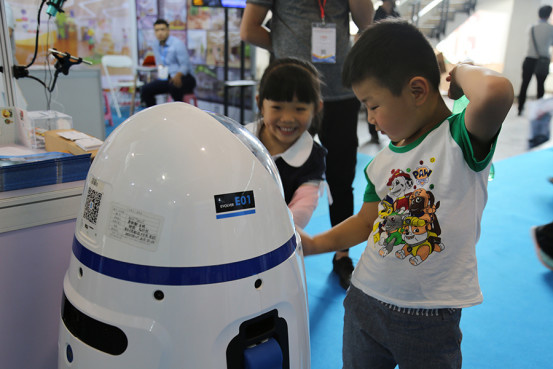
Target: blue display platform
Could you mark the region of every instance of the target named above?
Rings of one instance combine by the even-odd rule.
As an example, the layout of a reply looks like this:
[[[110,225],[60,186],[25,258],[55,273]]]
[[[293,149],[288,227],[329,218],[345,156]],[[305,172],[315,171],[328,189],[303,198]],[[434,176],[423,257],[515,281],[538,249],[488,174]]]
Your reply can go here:
[[[45,153],[17,156],[0,156],[0,191],[8,191],[26,188],[83,180],[85,179],[91,164],[91,154],[76,155],[58,152],[49,152]]]

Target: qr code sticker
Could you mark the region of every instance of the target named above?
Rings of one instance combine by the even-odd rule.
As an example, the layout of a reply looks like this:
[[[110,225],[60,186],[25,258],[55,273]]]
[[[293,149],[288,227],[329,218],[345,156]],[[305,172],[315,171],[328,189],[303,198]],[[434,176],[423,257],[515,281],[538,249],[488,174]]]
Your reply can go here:
[[[83,218],[87,220],[91,223],[95,225],[97,221],[99,209],[102,197],[102,193],[94,190],[95,189],[88,188],[87,198],[86,199],[84,211]]]

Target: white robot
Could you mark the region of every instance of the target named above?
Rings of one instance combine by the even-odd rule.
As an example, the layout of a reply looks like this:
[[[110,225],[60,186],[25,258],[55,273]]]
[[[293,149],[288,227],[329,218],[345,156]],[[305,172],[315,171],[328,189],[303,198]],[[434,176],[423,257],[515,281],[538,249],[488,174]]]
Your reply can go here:
[[[64,282],[59,342],[58,368],[161,369],[310,368],[309,328],[304,267],[300,242],[282,194],[282,187],[276,166],[261,143],[240,125],[226,117],[205,112],[190,105],[179,102],[155,106],[132,116],[111,134],[99,151],[89,171],[78,216],[70,263]]]

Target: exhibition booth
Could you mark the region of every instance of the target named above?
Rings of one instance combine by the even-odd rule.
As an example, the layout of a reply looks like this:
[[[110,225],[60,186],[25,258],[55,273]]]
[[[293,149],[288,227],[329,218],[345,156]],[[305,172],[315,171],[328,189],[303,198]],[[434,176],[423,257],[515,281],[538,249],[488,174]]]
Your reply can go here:
[[[108,159],[107,154],[100,159],[94,158],[101,143],[106,139],[106,124],[110,114],[120,114],[119,107],[137,108],[139,101],[136,88],[151,77],[152,68],[145,65],[154,41],[153,22],[161,17],[169,21],[171,34],[184,41],[187,46],[197,82],[193,103],[202,109],[229,116],[240,122],[252,119],[255,82],[251,80],[252,59],[249,47],[239,40],[239,24],[244,1],[183,1],[167,0],[45,2],[23,1],[7,1],[15,19],[15,49],[11,51],[5,8],[1,7],[2,57],[3,72],[0,83],[2,119],[0,123],[0,290],[4,297],[0,309],[0,327],[3,333],[0,348],[0,367],[38,369],[61,367],[95,367],[81,361],[90,354],[78,350],[76,343],[58,346],[62,308],[69,309],[70,302],[62,303],[62,294],[74,299],[69,291],[63,291],[64,280],[75,245],[76,220],[83,214],[83,192],[90,185],[85,181],[92,163]],[[293,333],[268,333],[263,336],[262,356],[270,352],[297,351],[298,341],[308,349],[306,323],[291,321],[287,324],[304,331],[301,339]],[[284,224],[288,238],[278,245],[286,251],[285,259],[296,251],[296,242],[293,228],[284,206]],[[258,343],[249,333],[240,334],[237,325],[230,356]],[[114,71],[102,61],[109,55],[122,56],[132,61],[124,71]],[[297,295],[299,308],[306,320],[305,291]],[[262,319],[261,325],[283,318],[282,312]],[[258,269],[245,276],[249,286],[253,274],[262,275],[264,271]],[[133,81],[129,88],[119,90],[121,80]],[[129,346],[135,353],[143,350],[131,339]],[[254,362],[260,360],[260,353],[248,351]],[[76,335],[74,323],[68,323],[69,335]],[[73,308],[86,309],[79,301],[72,300]],[[254,287],[255,278],[251,284],[254,294],[262,294],[259,287]],[[162,346],[168,342],[154,334]],[[191,271],[180,265],[183,276]],[[268,331],[254,322],[254,329]],[[194,108],[188,114],[199,114],[200,109]],[[87,311],[87,318],[100,312]],[[299,282],[305,275],[298,270]],[[265,290],[272,289],[265,279]],[[222,308],[228,300],[217,302]],[[138,358],[131,367],[139,367]],[[274,222],[271,217],[263,222]]]
[[[280,367],[309,368],[308,319],[303,261],[296,251],[299,242],[284,203],[272,204],[278,194],[279,181],[265,151],[244,137],[240,126],[227,122],[226,116],[241,124],[255,119],[256,58],[252,48],[240,40],[239,27],[245,1],[203,0],[82,0],[45,3],[43,9],[33,0],[1,0],[10,4],[15,20],[15,51],[9,53],[6,21],[1,23],[3,67],[15,58],[17,65],[26,66],[26,78],[6,77],[7,70],[0,74],[0,286],[3,301],[0,305],[0,368],[40,369],[81,367],[154,368],[170,349],[181,359],[208,346],[222,355],[229,368],[265,368]],[[171,33],[186,43],[197,82],[192,106],[164,104],[155,116],[143,111],[130,116],[134,128],[146,130],[155,147],[133,140],[130,125],[106,135],[106,123],[126,109],[139,111],[137,89],[156,73],[148,61],[155,38],[152,26],[158,17],[169,21]],[[458,39],[472,39],[471,47],[484,42],[499,44],[486,62],[493,64],[512,46],[488,37],[471,37],[477,31],[467,26],[459,29]],[[196,316],[207,314],[208,325],[201,325],[188,315],[185,328],[156,314],[179,314],[178,302],[200,301],[191,308]],[[143,120],[167,119],[173,124],[163,132],[144,128]],[[122,56],[131,61],[121,72],[103,62],[105,56]],[[480,12],[479,19],[509,29],[508,20]],[[463,55],[457,39],[444,40],[443,50]],[[192,249],[178,252],[170,248],[189,236]],[[255,203],[250,202],[249,192],[237,192],[229,187],[247,188],[246,183],[256,191]],[[191,117],[185,128],[174,124],[175,115]],[[204,280],[201,271],[214,265],[223,267],[208,270],[218,278]],[[185,192],[180,185],[186,181],[183,170],[195,179]],[[180,352],[170,342],[179,339],[190,344]],[[113,226],[94,227],[98,214]],[[244,308],[248,303],[268,312],[264,315]],[[242,246],[255,244],[257,255],[250,255]],[[241,157],[241,166],[231,161],[228,152]],[[100,344],[84,331],[100,332]],[[241,223],[245,214],[255,216],[254,223]],[[118,354],[127,350],[135,356],[129,361]],[[167,246],[167,253],[156,259],[156,251]],[[206,244],[211,248],[205,256],[198,250]],[[162,368],[177,368],[179,364],[164,362]],[[288,290],[273,283],[286,280]],[[89,365],[80,361],[83,357],[99,364]],[[206,150],[218,153],[207,161]],[[193,334],[206,332],[201,341]],[[110,141],[103,152],[99,144]],[[101,290],[109,291],[108,299],[102,296]],[[207,367],[223,367],[216,361]],[[46,12],[54,5],[54,16]],[[204,190],[204,198],[193,198]],[[138,157],[145,152],[150,160]]]

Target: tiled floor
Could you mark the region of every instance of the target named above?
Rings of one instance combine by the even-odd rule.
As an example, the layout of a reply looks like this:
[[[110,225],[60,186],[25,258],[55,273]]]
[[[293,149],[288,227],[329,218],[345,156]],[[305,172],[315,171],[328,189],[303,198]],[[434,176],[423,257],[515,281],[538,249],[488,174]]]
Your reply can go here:
[[[526,117],[522,116],[517,116],[517,112],[516,105],[513,105],[503,125],[502,130],[499,136],[494,159],[496,161],[524,153],[528,151],[528,141],[530,125]],[[369,142],[371,137],[369,133],[368,126],[364,113],[361,113],[358,126],[359,148],[360,152],[368,155],[373,156],[389,142],[386,136],[381,135],[379,144]],[[539,147],[551,145],[550,141]]]

